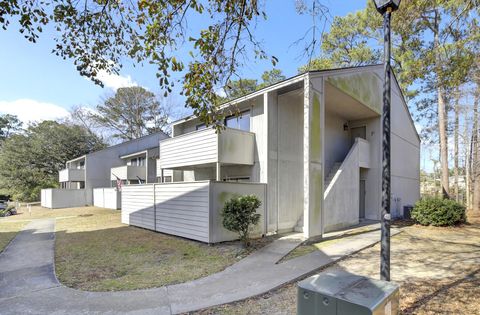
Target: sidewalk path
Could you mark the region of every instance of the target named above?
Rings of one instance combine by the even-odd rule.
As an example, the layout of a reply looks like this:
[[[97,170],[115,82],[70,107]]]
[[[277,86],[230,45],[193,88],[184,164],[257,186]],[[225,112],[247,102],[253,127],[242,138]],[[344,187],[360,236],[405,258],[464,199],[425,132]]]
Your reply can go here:
[[[54,235],[55,221],[51,219],[31,221],[0,255],[0,313],[7,314],[176,314],[232,302],[261,294],[302,277],[326,265],[378,242],[380,237],[379,230],[347,237],[318,251],[277,264],[279,260],[301,242],[298,234],[293,234],[275,241],[221,272],[191,282],[152,289],[117,292],[86,292],[65,287],[58,282],[54,269]]]

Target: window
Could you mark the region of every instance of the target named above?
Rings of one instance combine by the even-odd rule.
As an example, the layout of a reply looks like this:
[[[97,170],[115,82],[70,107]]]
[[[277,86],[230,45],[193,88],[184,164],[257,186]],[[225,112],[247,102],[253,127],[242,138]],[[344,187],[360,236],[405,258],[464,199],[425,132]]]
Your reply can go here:
[[[172,182],[172,176],[165,176],[163,182],[165,183]]]
[[[225,120],[225,126],[229,128],[239,129],[242,130],[246,131],[250,131],[250,111],[244,111],[238,117],[234,115],[226,117]]]
[[[140,157],[136,158],[132,158],[128,163],[127,161],[127,165],[134,166],[145,166],[145,157]]]

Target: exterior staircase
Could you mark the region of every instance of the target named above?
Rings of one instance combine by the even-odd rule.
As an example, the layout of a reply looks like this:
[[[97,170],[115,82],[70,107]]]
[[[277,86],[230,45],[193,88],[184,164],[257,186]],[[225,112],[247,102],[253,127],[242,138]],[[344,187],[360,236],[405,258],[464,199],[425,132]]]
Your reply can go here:
[[[338,163],[335,163],[328,174],[329,175],[325,178],[324,187],[324,191],[326,190],[335,176],[339,170],[341,166],[342,163],[340,162],[336,162]]]
[[[336,175],[340,168],[342,163],[338,162],[333,165],[333,166],[325,180],[325,183],[324,190],[326,190],[328,186],[329,186],[335,175]],[[304,217],[303,212],[302,214],[298,220],[294,229],[295,232],[303,232]]]

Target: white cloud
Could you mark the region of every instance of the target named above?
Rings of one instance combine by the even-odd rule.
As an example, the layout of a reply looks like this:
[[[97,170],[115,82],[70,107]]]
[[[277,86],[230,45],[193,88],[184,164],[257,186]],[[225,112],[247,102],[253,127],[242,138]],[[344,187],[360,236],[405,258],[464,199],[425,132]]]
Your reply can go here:
[[[97,75],[97,79],[98,79],[103,83],[105,87],[109,88],[115,91],[120,88],[126,87],[137,86],[138,86],[138,83],[133,80],[130,75],[123,76],[109,73],[105,70],[101,70]]]
[[[34,121],[53,120],[65,117],[69,115],[67,109],[55,104],[29,99],[20,99],[12,101],[0,101],[0,113],[16,115],[22,121],[26,123],[30,121]]]

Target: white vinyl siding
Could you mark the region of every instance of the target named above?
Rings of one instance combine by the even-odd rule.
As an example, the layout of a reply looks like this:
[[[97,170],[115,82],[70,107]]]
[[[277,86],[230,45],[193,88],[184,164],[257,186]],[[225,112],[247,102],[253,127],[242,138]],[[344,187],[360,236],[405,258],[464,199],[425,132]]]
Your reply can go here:
[[[156,231],[172,234],[205,242],[209,242],[209,182],[192,182],[190,183],[181,183],[161,185],[156,185],[155,193],[156,213]]]
[[[157,167],[168,169],[199,165],[213,164],[217,162],[229,164],[253,165],[254,161],[254,146],[255,136],[253,133],[235,129],[227,128],[218,134],[212,129],[206,129],[193,132],[169,139],[160,142],[160,158]]]
[[[154,206],[153,208],[154,200],[154,184],[150,185],[145,185],[126,186],[122,187],[122,195],[121,199],[122,211],[121,219],[123,223],[132,225],[148,229],[154,229]]]
[[[167,183],[150,185],[128,186],[122,190],[122,223],[128,224],[145,228],[168,234],[175,235],[208,243],[213,243],[237,239],[237,234],[228,231],[223,227],[221,213],[225,201],[238,194],[242,195],[251,194],[257,195],[262,203],[258,211],[261,215],[260,224],[252,231],[257,236],[265,233],[264,225],[266,193],[266,184],[200,181],[196,182]]]
[[[218,154],[217,135],[212,129],[207,129],[195,132],[194,132],[177,137],[161,141],[160,146],[160,165],[164,168],[170,168],[179,167],[187,165],[195,165],[213,163],[217,161]]]

